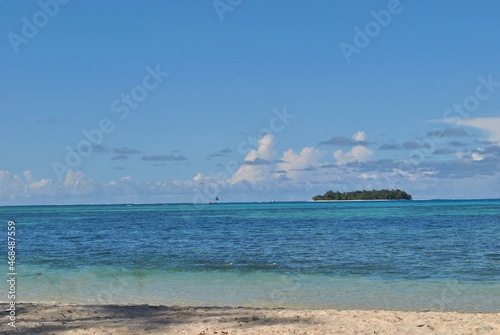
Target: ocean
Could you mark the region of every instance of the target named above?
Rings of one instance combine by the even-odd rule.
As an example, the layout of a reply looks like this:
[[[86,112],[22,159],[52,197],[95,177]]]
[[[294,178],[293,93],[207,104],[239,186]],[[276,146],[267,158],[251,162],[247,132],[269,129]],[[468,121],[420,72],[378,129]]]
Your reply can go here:
[[[94,304],[154,304],[190,306],[236,306],[273,308],[348,309],[373,309],[423,311],[500,311],[500,200],[445,200],[415,201],[294,202],[290,203],[222,203],[210,205],[178,204],[45,206],[0,207],[0,217],[5,236],[9,219],[16,223],[16,244],[17,302],[75,303]],[[4,279],[1,288],[1,301],[6,303],[8,287]],[[3,249],[5,257],[4,274],[8,275],[6,237]]]

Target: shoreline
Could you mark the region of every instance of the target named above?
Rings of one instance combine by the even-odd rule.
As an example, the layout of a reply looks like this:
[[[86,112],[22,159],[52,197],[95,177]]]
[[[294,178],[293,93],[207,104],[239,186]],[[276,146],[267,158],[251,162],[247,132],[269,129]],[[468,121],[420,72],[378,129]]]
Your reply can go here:
[[[311,310],[276,309],[236,307],[190,307],[155,305],[114,304],[102,305],[17,303],[16,308],[16,328],[9,327],[7,316],[0,327],[1,332],[6,331],[25,334],[157,334],[233,335],[238,334],[369,334],[500,334],[500,312],[494,313],[480,312],[474,313],[452,312],[417,312],[374,310],[337,310],[333,309]],[[2,303],[2,310],[8,310],[8,304]]]

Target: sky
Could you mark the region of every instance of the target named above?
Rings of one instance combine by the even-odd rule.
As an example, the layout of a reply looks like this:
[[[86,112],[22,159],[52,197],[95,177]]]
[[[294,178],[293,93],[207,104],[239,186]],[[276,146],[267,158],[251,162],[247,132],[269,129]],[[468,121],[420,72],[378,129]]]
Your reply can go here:
[[[301,201],[330,190],[349,191],[360,189],[401,188],[417,199],[500,198],[500,39],[500,2],[483,0],[472,2],[410,0],[370,1],[291,1],[237,0],[129,1],[26,0],[0,2],[0,201],[0,205],[125,203],[211,202],[217,197],[222,201]]]

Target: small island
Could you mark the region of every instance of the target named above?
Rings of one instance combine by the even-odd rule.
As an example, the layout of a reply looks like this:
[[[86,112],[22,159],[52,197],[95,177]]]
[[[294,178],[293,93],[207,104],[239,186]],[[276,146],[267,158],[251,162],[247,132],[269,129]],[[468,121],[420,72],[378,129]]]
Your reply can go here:
[[[347,192],[335,192],[330,190],[323,195],[317,195],[312,198],[312,200],[317,201],[342,200],[412,200],[412,196],[409,194],[399,189],[391,190],[385,189],[380,190],[367,190]]]

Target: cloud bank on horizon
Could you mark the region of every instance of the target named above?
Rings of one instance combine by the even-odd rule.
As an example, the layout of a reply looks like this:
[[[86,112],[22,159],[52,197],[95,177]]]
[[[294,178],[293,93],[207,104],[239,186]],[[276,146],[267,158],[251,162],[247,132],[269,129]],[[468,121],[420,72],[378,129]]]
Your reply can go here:
[[[431,190],[435,193],[439,187],[453,187],[465,189],[497,180],[500,161],[500,118],[479,118],[463,120],[441,120],[441,122],[454,125],[454,127],[429,131],[426,138],[406,144],[368,142],[368,135],[363,131],[354,132],[352,139],[328,140],[317,144],[323,148],[326,142],[333,147],[350,145],[350,150],[334,149],[329,157],[328,151],[310,146],[304,147],[297,151],[290,149],[280,153],[276,151],[277,136],[269,133],[257,140],[257,147],[248,151],[243,160],[233,166],[233,173],[200,172],[190,179],[182,180],[177,179],[151,182],[142,182],[128,176],[106,182],[97,182],[80,171],[68,171],[62,184],[50,178],[36,179],[29,169],[19,176],[0,169],[0,198],[6,203],[59,203],[160,202],[208,202],[223,194],[232,200],[243,200],[272,199],[278,192],[290,192],[300,200],[307,200],[310,192],[336,185],[342,190],[351,189],[349,185],[361,185],[365,188],[404,188],[424,192],[431,185],[435,185]],[[396,150],[404,153],[400,160],[375,156],[387,150]],[[458,125],[480,129],[485,133],[485,139],[469,135]],[[183,156],[153,156],[145,160],[185,160]],[[116,148],[112,152],[124,154],[140,154],[140,150],[125,148]],[[256,198],[242,196],[253,193],[257,194]],[[456,142],[457,137],[469,142]],[[309,194],[300,196],[305,189]],[[285,196],[283,200],[291,200]]]

